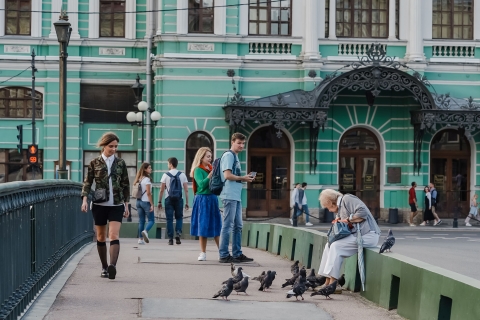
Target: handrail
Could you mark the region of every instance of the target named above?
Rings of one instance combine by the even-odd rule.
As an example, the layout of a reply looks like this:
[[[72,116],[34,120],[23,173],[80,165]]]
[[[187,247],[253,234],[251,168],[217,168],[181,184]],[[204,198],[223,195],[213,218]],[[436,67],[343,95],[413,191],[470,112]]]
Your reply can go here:
[[[0,264],[0,319],[16,319],[30,304],[41,290],[63,265],[67,259],[85,244],[92,241],[94,233],[91,213],[80,212],[81,202],[81,183],[64,180],[35,180],[37,181],[15,182],[0,184],[0,256],[3,260]]]

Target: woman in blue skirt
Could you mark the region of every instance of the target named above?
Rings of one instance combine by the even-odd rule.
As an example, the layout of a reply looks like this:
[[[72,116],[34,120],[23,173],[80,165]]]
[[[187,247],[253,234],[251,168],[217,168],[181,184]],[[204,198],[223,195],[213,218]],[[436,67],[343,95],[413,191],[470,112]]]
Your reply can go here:
[[[218,249],[222,221],[218,203],[217,196],[211,193],[209,189],[209,184],[212,173],[212,153],[210,149],[206,147],[202,147],[197,152],[192,164],[192,168],[190,175],[193,179],[193,190],[195,195],[191,220],[191,235],[199,237],[201,251],[197,261],[206,261],[206,246],[208,237],[213,237]]]

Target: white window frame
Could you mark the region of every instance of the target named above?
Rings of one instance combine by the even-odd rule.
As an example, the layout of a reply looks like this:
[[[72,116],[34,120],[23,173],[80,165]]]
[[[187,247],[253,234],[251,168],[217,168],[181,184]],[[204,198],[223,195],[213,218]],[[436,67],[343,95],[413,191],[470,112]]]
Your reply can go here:
[[[125,13],[125,39],[136,39],[136,14],[134,13],[136,10],[136,0],[126,0],[125,7],[125,12],[134,12],[132,13]],[[100,14],[89,14],[89,28],[88,37],[93,39],[100,38],[99,33],[99,26]],[[89,0],[89,12],[99,12],[100,9],[99,4],[100,0]]]

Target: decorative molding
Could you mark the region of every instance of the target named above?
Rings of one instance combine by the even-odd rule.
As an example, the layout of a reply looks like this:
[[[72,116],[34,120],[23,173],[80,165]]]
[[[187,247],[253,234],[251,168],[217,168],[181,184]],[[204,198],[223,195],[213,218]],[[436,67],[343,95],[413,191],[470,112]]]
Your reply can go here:
[[[5,45],[4,48],[4,53],[30,53],[31,49],[30,50],[30,46],[26,46],[10,45]]]
[[[215,44],[213,43],[188,43],[187,46],[187,50],[190,51],[208,51],[213,52],[215,49]]]
[[[99,50],[99,55],[119,55],[124,56],[125,54],[125,48],[114,48],[104,47],[100,47]]]

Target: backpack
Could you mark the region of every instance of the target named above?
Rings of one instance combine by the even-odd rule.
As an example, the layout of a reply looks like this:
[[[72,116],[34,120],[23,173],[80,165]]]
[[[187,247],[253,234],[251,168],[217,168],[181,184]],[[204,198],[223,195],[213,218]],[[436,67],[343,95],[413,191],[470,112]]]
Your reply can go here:
[[[438,202],[438,193],[436,189],[435,188],[431,194],[432,204],[430,205],[436,205]]]
[[[226,181],[222,181],[222,172],[220,166],[221,159],[226,152],[231,152],[234,156],[234,161],[232,169],[232,174],[233,172],[234,167],[235,168],[237,161],[234,153],[230,150],[224,152],[220,158],[215,159],[212,165],[212,175],[210,179],[209,185],[209,189],[213,195],[220,195],[222,191]]]
[[[144,178],[135,184],[133,186],[132,195],[137,199],[141,199],[144,194],[145,194],[146,190],[142,193],[142,190],[141,183],[145,177]]]
[[[170,184],[169,189],[167,186],[167,191],[170,199],[174,201],[182,199],[182,184],[179,177],[182,172],[178,171],[176,175],[174,177],[171,173],[167,172],[166,174],[170,177]]]

